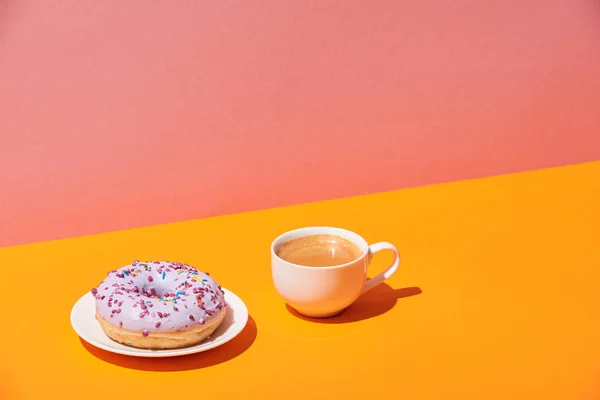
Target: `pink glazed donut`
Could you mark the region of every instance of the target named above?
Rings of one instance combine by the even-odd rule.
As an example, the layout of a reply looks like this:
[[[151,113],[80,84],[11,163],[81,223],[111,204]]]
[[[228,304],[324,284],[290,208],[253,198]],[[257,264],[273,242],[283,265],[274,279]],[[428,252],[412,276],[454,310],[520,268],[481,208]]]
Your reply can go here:
[[[95,299],[96,317],[105,333],[113,340],[134,347],[150,349],[169,349],[185,347],[200,343],[213,333],[224,319],[226,312],[226,304],[222,288],[208,275],[186,264],[166,262],[136,262],[111,272],[98,286],[91,291]]]

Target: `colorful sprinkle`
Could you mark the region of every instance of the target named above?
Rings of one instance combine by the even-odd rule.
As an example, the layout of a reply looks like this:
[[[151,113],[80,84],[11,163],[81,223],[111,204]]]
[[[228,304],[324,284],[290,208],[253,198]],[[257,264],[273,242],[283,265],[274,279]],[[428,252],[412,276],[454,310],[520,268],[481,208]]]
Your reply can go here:
[[[142,333],[143,336],[146,337],[150,334],[148,332],[147,330],[143,330]]]
[[[158,328],[161,326],[161,322],[159,321],[158,320],[155,324],[155,327]]]
[[[165,279],[166,273],[164,270],[162,273],[162,279],[164,280]]]

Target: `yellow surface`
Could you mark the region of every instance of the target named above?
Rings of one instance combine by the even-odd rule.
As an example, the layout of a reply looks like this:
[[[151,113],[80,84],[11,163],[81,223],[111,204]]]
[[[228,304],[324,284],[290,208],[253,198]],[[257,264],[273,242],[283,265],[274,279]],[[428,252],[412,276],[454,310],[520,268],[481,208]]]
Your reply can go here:
[[[418,399],[600,399],[600,163],[587,164],[250,213],[0,249],[2,312],[0,366],[0,399],[95,398],[177,399],[202,398],[214,393],[221,398],[395,398]],[[238,294],[248,305],[252,320],[240,337],[218,349],[197,355],[171,359],[140,359],[117,356],[83,345],[70,326],[69,315],[73,302],[102,279],[107,271],[137,259],[162,259],[186,261],[210,272],[223,286]],[[357,231],[370,241],[387,240],[397,245],[404,257],[398,273],[384,286],[377,287],[337,319],[313,322],[293,316],[277,296],[271,284],[268,248],[273,237],[291,228],[316,224],[336,225]],[[378,255],[372,275],[389,262],[391,255]]]

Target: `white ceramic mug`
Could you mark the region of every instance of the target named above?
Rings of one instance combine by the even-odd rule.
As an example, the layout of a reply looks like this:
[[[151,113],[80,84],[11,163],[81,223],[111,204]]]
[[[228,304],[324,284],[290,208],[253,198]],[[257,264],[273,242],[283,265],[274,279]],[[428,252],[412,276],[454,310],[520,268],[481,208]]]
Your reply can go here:
[[[285,233],[276,238],[271,245],[271,261],[273,281],[277,291],[288,304],[301,314],[311,317],[330,317],[339,313],[358,299],[360,295],[387,279],[397,270],[400,260],[399,252],[394,245],[386,242],[381,242],[370,245],[360,235],[344,229],[332,227],[308,227],[294,230]],[[360,248],[362,254],[355,260],[341,265],[322,267],[314,267],[304,266],[288,262],[277,256],[277,250],[283,244],[295,239],[312,235],[330,235],[337,236],[350,241]],[[383,250],[392,250],[395,254],[394,261],[387,269],[371,279],[367,279],[367,268],[374,254]]]

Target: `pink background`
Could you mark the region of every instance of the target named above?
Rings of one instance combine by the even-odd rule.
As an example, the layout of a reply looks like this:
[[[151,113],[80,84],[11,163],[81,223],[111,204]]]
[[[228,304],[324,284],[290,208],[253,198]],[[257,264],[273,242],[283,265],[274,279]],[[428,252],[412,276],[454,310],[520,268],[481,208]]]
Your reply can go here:
[[[93,0],[19,1],[0,0],[0,246],[353,195],[600,159],[600,2],[591,0],[517,1],[349,1],[97,1]]]

